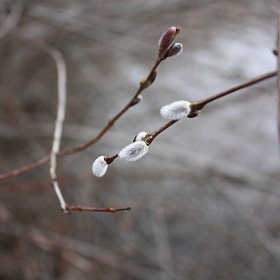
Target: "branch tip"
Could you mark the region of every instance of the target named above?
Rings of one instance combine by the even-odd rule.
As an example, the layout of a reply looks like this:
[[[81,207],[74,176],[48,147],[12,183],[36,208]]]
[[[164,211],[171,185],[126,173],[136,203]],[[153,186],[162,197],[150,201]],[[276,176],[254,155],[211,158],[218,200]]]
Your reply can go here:
[[[126,211],[131,211],[132,208],[130,207],[125,207],[127,208],[114,209],[114,214],[115,212]]]

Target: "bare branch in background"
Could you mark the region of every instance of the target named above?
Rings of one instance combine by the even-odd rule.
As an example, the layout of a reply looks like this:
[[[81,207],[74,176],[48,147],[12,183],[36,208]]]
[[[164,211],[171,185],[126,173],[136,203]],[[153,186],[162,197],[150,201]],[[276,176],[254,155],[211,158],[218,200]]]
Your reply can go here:
[[[48,49],[50,54],[54,60],[56,64],[58,77],[58,98],[57,113],[57,117],[55,123],[55,127],[54,131],[52,148],[51,152],[50,161],[50,173],[53,186],[60,203],[61,207],[65,213],[69,213],[66,208],[66,203],[62,195],[57,179],[56,171],[57,161],[57,153],[59,152],[62,134],[64,118],[65,118],[66,98],[67,94],[66,87],[66,82],[67,78],[66,73],[66,66],[65,61],[61,52],[56,49],[49,47]]]
[[[277,263],[280,265],[280,257],[277,242],[267,228],[265,224],[255,212],[242,197],[240,199],[237,191],[232,187],[230,185],[226,180],[218,176],[213,176],[210,180],[215,189],[220,193],[227,199],[229,203],[233,205],[235,209],[239,212],[242,217],[253,231],[255,237],[262,245]]]
[[[75,267],[76,267],[81,270],[86,271],[92,271],[94,266],[92,262],[83,257],[78,254],[77,254],[71,250],[57,246],[51,240],[47,238],[39,232],[35,230],[31,230],[29,233],[29,237],[35,245],[44,250],[48,252],[53,254],[57,254],[63,259]]]
[[[67,78],[65,61],[60,51],[41,40],[36,39],[36,40],[27,38],[18,30],[12,32],[13,36],[36,49],[45,53],[52,57],[55,62],[57,70],[57,85],[58,95],[57,112],[57,116],[55,122],[55,126],[54,130],[52,147],[50,155],[50,174],[53,186],[56,194],[60,203],[60,207],[66,213],[70,213],[66,208],[66,203],[60,189],[58,182],[56,173],[57,161],[57,155],[59,151],[60,147],[64,118],[65,118],[66,102],[67,91],[66,90],[66,82]]]
[[[49,231],[45,231],[31,226],[24,226],[19,223],[10,221],[0,221],[0,232],[19,237],[25,237],[30,239],[38,246],[45,250],[51,251],[57,248],[63,251],[62,257],[68,262],[72,263],[73,259],[71,257],[77,254],[81,263],[73,265],[83,270],[88,270],[88,263],[82,258],[88,258],[112,268],[118,271],[122,271],[135,278],[141,280],[150,280],[152,275],[156,276],[159,268],[149,268],[142,265],[138,265],[131,260],[126,260],[125,262],[113,254],[110,250],[106,250],[99,246],[80,240],[75,239],[65,235],[61,235],[57,233],[53,233]],[[68,249],[72,252],[69,256],[67,253]],[[109,253],[110,258],[106,257]]]
[[[276,47],[277,53],[277,72],[278,76],[277,81],[277,91],[278,95],[277,102],[277,113],[278,111],[277,119],[278,133],[279,151],[279,157],[280,155],[280,57],[279,53],[280,47],[280,0],[278,0],[278,16],[277,21],[278,19],[277,32],[277,49]]]

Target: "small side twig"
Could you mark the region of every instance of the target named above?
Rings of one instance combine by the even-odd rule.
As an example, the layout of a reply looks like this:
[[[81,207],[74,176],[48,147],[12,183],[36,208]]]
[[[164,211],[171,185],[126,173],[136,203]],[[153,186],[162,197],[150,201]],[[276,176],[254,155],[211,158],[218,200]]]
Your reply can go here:
[[[66,210],[71,211],[78,211],[95,212],[107,212],[114,213],[122,211],[130,211],[131,209],[131,207],[122,208],[116,209],[111,207],[109,208],[99,208],[91,207],[75,206],[71,206],[67,205],[66,208]],[[60,209],[63,210],[65,209]]]
[[[50,161],[50,155],[46,155],[37,161],[30,164],[25,165],[17,169],[15,169],[9,172],[0,174],[0,180],[6,179],[8,178],[17,176],[23,173],[27,172],[45,164]]]

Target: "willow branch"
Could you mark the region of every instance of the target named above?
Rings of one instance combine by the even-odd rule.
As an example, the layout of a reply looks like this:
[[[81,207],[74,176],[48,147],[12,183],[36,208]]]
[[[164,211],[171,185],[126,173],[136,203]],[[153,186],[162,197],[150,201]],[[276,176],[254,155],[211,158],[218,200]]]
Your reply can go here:
[[[161,49],[160,49],[158,57],[147,77],[142,79],[139,85],[139,88],[129,102],[125,105],[123,109],[118,112],[115,116],[110,119],[109,120],[107,124],[100,132],[100,133],[91,140],[84,144],[75,148],[63,151],[58,154],[59,156],[63,156],[76,153],[81,151],[84,150],[98,141],[115,123],[127,110],[140,102],[141,98],[139,98],[139,96],[143,91],[143,90],[147,88],[153,83],[156,78],[157,73],[156,71],[160,63],[168,57],[168,48],[179,32],[180,32],[181,28],[177,27],[175,32],[172,37],[169,41],[167,45]]]
[[[198,110],[199,111],[207,104],[211,102],[229,94],[258,83],[273,77],[277,75],[277,71],[273,71],[275,72],[270,72],[254,78],[244,83],[238,85],[225,91],[219,93],[211,97],[201,101],[192,102],[192,110],[194,111]],[[108,123],[101,131],[97,136],[90,141],[80,146],[73,149],[65,150],[58,152],[57,156],[61,157],[69,154],[73,154],[85,149],[99,140],[109,129],[113,124],[129,107],[126,109],[127,105],[123,110],[118,113],[115,117],[111,119]],[[0,180],[16,176],[22,173],[36,168],[46,163],[50,160],[50,156],[45,156],[36,162],[22,167],[6,173],[0,174]],[[168,127],[176,123],[172,121],[168,123]],[[162,131],[158,131],[156,135],[157,136]],[[137,96],[138,90],[134,97]]]

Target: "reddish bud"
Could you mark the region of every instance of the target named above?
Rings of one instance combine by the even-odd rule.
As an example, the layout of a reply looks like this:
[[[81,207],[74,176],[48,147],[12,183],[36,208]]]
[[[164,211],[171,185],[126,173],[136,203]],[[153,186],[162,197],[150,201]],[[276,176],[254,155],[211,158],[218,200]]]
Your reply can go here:
[[[160,38],[158,43],[159,47],[159,53],[160,55],[163,51],[167,50],[170,45],[174,39],[176,35],[180,32],[181,28],[179,27],[173,27],[175,26],[171,27],[166,31],[164,32]]]

